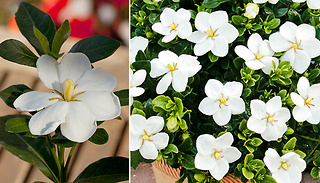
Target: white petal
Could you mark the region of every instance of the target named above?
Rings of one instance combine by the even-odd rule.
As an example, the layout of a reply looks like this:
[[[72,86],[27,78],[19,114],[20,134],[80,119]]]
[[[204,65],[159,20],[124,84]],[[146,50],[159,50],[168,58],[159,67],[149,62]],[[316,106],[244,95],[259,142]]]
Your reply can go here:
[[[192,33],[192,27],[190,23],[189,22],[187,23],[179,24],[179,25],[176,29],[178,33],[178,36],[183,39],[185,39],[191,35]]]
[[[163,63],[161,63],[160,59],[156,59],[158,58],[151,60],[150,65],[151,63],[151,67],[150,76],[153,78],[160,76],[168,72],[169,70],[169,69],[166,64],[165,66]]]
[[[234,97],[230,97],[228,101],[229,106],[231,110],[231,113],[234,114],[234,115],[243,113],[245,110],[245,104],[243,100],[244,99]]]
[[[242,92],[243,88],[243,87],[242,83],[233,81],[234,82],[227,82],[223,87],[222,93],[226,96],[239,97],[237,98],[241,97]]]
[[[162,94],[166,91],[167,91],[168,88],[171,83],[172,79],[171,73],[168,73],[162,77],[157,85],[156,90],[157,94]]]
[[[227,39],[228,43],[231,43],[238,37],[239,33],[237,29],[232,25],[229,23],[227,23],[227,24],[222,27],[221,27],[218,29],[217,34],[219,34],[219,36],[222,36]]]
[[[291,115],[289,109],[283,107],[275,113],[274,119],[282,122],[286,122],[290,119]]]
[[[213,40],[214,47],[213,45],[213,48],[211,50],[214,55],[221,57],[223,57],[227,55],[229,47],[228,45],[228,41],[225,37],[219,36],[217,37]]]
[[[271,115],[272,115],[279,110],[280,110],[281,106],[282,108],[282,104],[281,97],[280,96],[276,96],[272,98],[266,103],[266,112],[270,114]]]
[[[144,141],[143,145],[140,147],[139,151],[142,157],[146,159],[156,159],[158,155],[158,151],[153,143],[149,141]]]
[[[136,135],[132,133],[130,133],[130,139],[129,150],[131,151],[135,151],[139,149],[141,147],[143,139],[142,139],[140,135]]]
[[[291,22],[288,21],[286,22],[280,26],[279,31],[280,29],[280,34],[286,39],[292,42],[295,42],[295,34],[298,26]]]
[[[319,107],[315,107],[311,106],[310,109],[311,113],[311,117],[307,119],[308,122],[312,124],[318,124],[320,121],[320,109]]]
[[[253,34],[249,37],[248,42],[247,44],[249,49],[255,54],[258,54],[259,49],[261,44],[262,44],[263,41],[261,37],[258,33],[255,33]]]
[[[287,127],[285,123],[279,122],[275,122],[272,124],[268,123],[268,125],[266,129],[261,135],[263,139],[269,142],[272,141],[276,141],[279,137],[280,139],[287,130]]]
[[[198,153],[204,156],[211,156],[212,152],[213,154],[214,143],[216,139],[211,135],[207,134],[203,134],[198,137],[196,141],[196,146]]]
[[[261,62],[257,60],[254,60],[250,61],[246,61],[245,63],[250,69],[254,70],[258,70],[265,67],[265,65]]]
[[[209,79],[206,84],[205,87],[205,92],[208,97],[214,100],[218,99],[219,96],[221,96],[222,88],[223,88],[223,84],[219,81],[215,79]]]
[[[259,4],[266,3],[268,1],[266,0],[253,0],[254,3]]]
[[[191,12],[188,10],[181,8],[175,13],[174,19],[175,17],[175,22],[177,22],[180,26],[183,23],[189,22],[191,17]]]
[[[287,171],[291,180],[292,183],[300,183],[302,179],[302,174],[299,168],[295,166],[291,166],[289,171]]]
[[[162,42],[167,43],[171,41],[175,38],[176,38],[176,37],[178,33],[177,31],[171,31],[170,33],[166,35],[162,38]]]
[[[140,136],[145,134],[145,132],[144,131],[147,124],[147,121],[145,117],[141,115],[137,114],[134,114],[130,116],[130,127],[129,125],[130,133],[131,133],[135,135],[139,135]]]
[[[209,155],[210,156],[204,156],[199,153],[197,154],[196,154],[194,162],[195,163],[195,167],[198,169],[203,170],[208,170],[212,169],[216,165],[216,161],[214,157]]]
[[[277,183],[288,183],[288,180],[291,183],[296,183],[291,181],[294,181],[292,180],[291,179],[291,178],[288,172],[289,171],[286,171],[282,169],[280,169],[280,170],[274,173],[272,173],[272,177],[276,180]]]
[[[178,57],[175,53],[168,50],[164,50],[166,51],[161,51],[158,55],[160,61],[163,65],[167,66],[169,64],[176,63],[178,59]]]
[[[205,54],[209,51],[214,47],[214,41],[211,39],[209,38],[203,41],[204,42],[196,43],[196,45],[194,47],[194,54],[198,56],[201,56]]]
[[[277,68],[279,64],[279,60],[275,57],[263,57],[261,60],[261,62],[266,66],[262,68],[262,70],[265,74],[269,75],[272,69],[273,71],[274,69],[273,62],[275,65],[275,69]]]
[[[317,0],[307,0],[307,4],[310,9],[320,9],[320,2]]]
[[[134,62],[135,62],[135,58],[137,54],[138,51],[140,50],[144,51],[146,48],[148,44],[148,39],[145,38],[140,36],[137,36],[131,39],[130,40],[130,64]]]
[[[305,0],[291,0],[294,2],[300,2],[301,3],[307,1]]]
[[[299,92],[300,96],[306,99],[308,97],[308,93],[310,86],[310,84],[307,78],[305,77],[301,77],[298,81],[297,86],[298,94]]]
[[[209,171],[212,176],[217,180],[221,180],[227,173],[229,169],[229,165],[227,161],[223,158],[222,158],[218,160],[217,160],[216,164],[213,169],[210,169]]]
[[[209,35],[205,33],[200,31],[196,31],[194,32],[189,36],[187,38],[188,41],[195,43],[200,43],[204,41],[205,41],[205,40],[208,36]]]
[[[130,90],[130,96],[135,97],[142,95],[144,93],[145,89],[140,87],[131,87]]]
[[[220,126],[226,125],[230,120],[231,118],[231,110],[230,108],[223,105],[221,105],[221,107],[213,116],[214,121]]]
[[[160,18],[161,21],[164,25],[169,26],[172,22],[173,24],[174,18],[176,16],[176,12],[173,9],[169,8],[165,8],[163,12],[161,13]]]
[[[306,120],[311,117],[311,110],[306,106],[303,107],[295,106],[292,112],[294,119],[299,122],[302,122]]]
[[[300,172],[304,171],[306,167],[306,163],[304,159],[303,161],[302,157],[301,159],[300,156],[297,156],[297,157],[289,159],[288,162],[290,165],[295,166],[299,168],[299,172]]]
[[[83,104],[87,107],[91,114],[95,116],[96,121],[101,121],[113,119],[120,115],[121,111],[121,107],[120,104],[119,99],[114,93],[110,92],[93,92],[87,91],[77,97],[76,98],[76,99],[81,100]]]
[[[65,122],[65,118],[68,112],[69,108],[69,106],[67,102],[61,101],[57,102],[51,106],[45,109],[40,111],[31,117],[33,118],[30,119],[29,126],[30,132],[34,135],[45,135],[49,134],[55,130],[60,124]]]
[[[216,139],[214,143],[216,148],[217,146],[218,148],[219,149],[223,149],[231,146],[234,140],[233,135],[229,132],[226,133],[222,135],[217,138]]]
[[[315,28],[312,26],[308,24],[302,24],[298,26],[296,30],[296,38],[299,40],[303,40],[302,42],[309,39],[315,39],[316,33]]]
[[[228,14],[224,11],[219,10],[221,11],[216,11],[211,13],[209,19],[209,24],[219,28],[226,25],[228,22]]]
[[[305,103],[303,98],[299,95],[296,93],[292,92],[290,95],[292,102],[296,105],[300,107],[303,107]]]
[[[299,47],[303,49],[309,56],[311,58],[312,58],[316,57],[320,55],[320,50],[316,48],[319,48],[320,46],[320,41],[317,39],[313,37],[314,38],[311,38],[307,40],[303,40],[300,45]]]
[[[280,161],[280,157],[276,150],[269,148],[265,153],[265,157],[263,159],[264,162],[268,168],[271,172],[272,173],[276,172],[280,166],[281,165]]]
[[[48,93],[37,91],[31,91],[21,95],[15,100],[13,104],[15,108],[19,111],[35,111],[45,108],[43,107],[47,107],[57,102],[59,100],[49,100],[52,98],[61,98],[61,96],[54,93]]]
[[[195,26],[199,31],[204,32],[208,30],[209,28],[210,30],[209,20],[210,14],[206,12],[200,12],[196,15],[195,22]]]
[[[97,126],[95,118],[84,104],[80,102],[69,102],[69,111],[66,117],[66,122],[62,124],[61,125],[61,134],[70,140],[77,142],[83,142],[87,140],[95,133]]]
[[[265,40],[263,41],[262,42],[259,47],[259,53],[265,57],[268,56],[272,57],[274,53],[275,52],[271,49],[269,41]]]
[[[242,45],[239,45],[235,47],[235,50],[234,50],[237,55],[245,60],[245,61],[249,61],[255,59],[255,55],[253,54],[251,50],[250,50],[246,47]]]
[[[282,61],[290,61],[291,65],[294,63],[296,54],[293,48],[290,48],[289,50],[284,53],[285,54],[281,56],[280,59]]]
[[[268,2],[272,4],[276,4],[279,0],[268,0]]]
[[[251,99],[250,105],[252,116],[254,116],[256,118],[260,119],[266,117],[266,108],[265,110],[266,106],[264,105],[266,105],[263,101],[256,99],[252,100]]]
[[[320,84],[315,84],[311,86],[308,91],[308,96],[311,98],[316,98],[320,96]]]
[[[165,25],[160,22],[158,22],[152,25],[152,29],[156,32],[162,35],[166,35],[170,34],[170,31],[173,30],[169,27]]]
[[[37,70],[40,80],[44,83],[47,88],[53,89],[53,83],[59,83],[58,68],[58,62],[52,57],[48,55],[42,55],[37,61],[36,66],[37,64]]]
[[[141,85],[144,81],[146,77],[147,72],[145,71],[147,70],[142,69],[140,70],[139,70],[134,73],[130,82],[131,84],[131,86],[137,86]]]
[[[285,51],[291,47],[292,45],[291,43],[278,32],[271,34],[269,38],[270,45],[273,51],[274,50],[276,52],[280,52]]]
[[[199,109],[203,114],[208,115],[213,115],[219,108],[219,103],[221,102],[213,100],[208,97],[205,98],[201,101],[199,105]]]
[[[252,116],[248,119],[247,124],[247,126],[249,130],[253,131],[260,134],[264,132],[265,131],[267,127],[266,124],[266,120],[263,120],[259,118],[259,119]]]
[[[164,125],[164,119],[162,117],[158,116],[153,116],[149,118],[148,117],[147,122],[145,127],[145,131],[149,134],[147,135],[155,134],[159,132],[163,129]]]
[[[167,133],[161,132],[162,133],[158,133],[150,137],[150,141],[151,139],[157,149],[162,149],[166,147],[167,147],[169,140],[169,135]]]
[[[301,74],[306,71],[310,64],[311,59],[307,53],[305,51],[301,50],[297,50],[295,56],[295,60],[292,64],[292,66],[297,73]]]
[[[197,59],[197,57],[189,55],[188,55],[183,54],[179,56],[178,61],[178,69],[182,70],[186,72],[187,72],[188,77],[190,77],[196,74],[201,68],[200,62]]]
[[[73,94],[76,94],[80,92],[87,91],[112,91],[115,89],[117,81],[116,77],[115,77],[111,74],[108,73],[101,68],[97,67],[93,69],[86,72],[75,84],[77,84],[77,86],[75,89]]]
[[[172,86],[174,90],[178,92],[182,92],[185,91],[187,85],[188,79],[187,73],[185,71],[177,70],[172,73],[173,74],[172,81]]]
[[[60,64],[58,68],[59,73],[59,77],[60,83],[62,83],[67,79],[71,79],[75,82],[87,71],[91,69],[91,64],[88,58],[85,54],[79,52],[77,53],[69,53],[63,56]]]
[[[237,148],[233,147],[228,147],[222,150],[224,151],[221,152],[221,156],[229,162],[227,163],[232,163],[239,159],[241,157],[241,153]]]

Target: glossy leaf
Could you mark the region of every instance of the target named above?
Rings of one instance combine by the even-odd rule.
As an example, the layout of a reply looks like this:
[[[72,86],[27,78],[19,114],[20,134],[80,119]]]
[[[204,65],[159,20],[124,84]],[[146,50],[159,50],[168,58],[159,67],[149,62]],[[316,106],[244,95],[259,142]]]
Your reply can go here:
[[[38,58],[28,47],[21,42],[17,40],[11,39],[10,39],[3,41],[0,45],[0,56],[5,59],[9,61],[14,62],[19,64],[24,65],[35,67],[36,67],[36,63]]]
[[[72,147],[78,144],[79,143],[71,141],[62,135],[61,132],[55,132],[55,135],[50,138],[51,142],[52,142],[57,145],[64,147]]]
[[[44,49],[45,54],[49,54],[50,52],[49,44],[48,40],[45,36],[45,35],[41,33],[39,29],[38,29],[34,26],[33,25],[33,30],[34,34],[40,43],[42,47],[43,51]]]
[[[203,5],[207,8],[215,8],[219,6],[220,4],[231,1],[232,0],[213,0],[215,1],[209,0],[204,0]]]
[[[102,128],[98,128],[94,134],[89,140],[91,142],[95,144],[101,145],[107,143],[107,142],[109,138],[108,134],[106,130]]]
[[[26,2],[21,2],[19,6],[18,10],[15,15],[15,19],[22,35],[27,39],[40,55],[44,54],[45,52],[36,36],[34,34],[33,30],[33,26],[40,30],[39,31],[43,33],[48,40],[50,46],[52,42],[56,31],[56,30],[55,26],[49,14],[43,12],[34,6]]]
[[[120,157],[107,157],[109,158],[104,158],[91,164],[87,167],[85,169],[75,180],[74,182],[77,183],[102,183],[100,182],[109,183],[113,183],[122,181],[130,179],[129,178],[129,160],[128,158]]]
[[[182,167],[183,167],[189,170],[194,169],[195,169],[194,158],[190,155],[186,154],[183,156],[182,163]]]
[[[114,94],[118,96],[120,101],[121,106],[128,106],[129,104],[129,89],[126,89],[122,90],[114,92]]]
[[[67,20],[66,19],[57,31],[54,37],[52,45],[51,52],[54,54],[59,54],[60,49],[63,44],[68,38],[70,35],[70,30],[71,32],[69,21]]]
[[[30,120],[30,116],[17,116],[19,117],[8,119],[10,120],[6,121],[5,127],[5,131],[12,133],[20,133],[29,131],[28,124],[27,120],[28,121]]]
[[[71,48],[70,52],[74,53],[75,52],[81,52],[88,56],[89,60],[93,63],[100,60],[108,57],[114,53],[118,48],[121,45],[118,41],[103,35],[96,35],[98,36],[93,36],[79,41]]]
[[[31,90],[28,86],[22,85],[13,85],[0,92],[0,96],[2,99],[9,107],[14,108],[13,103],[21,94],[31,91]]]

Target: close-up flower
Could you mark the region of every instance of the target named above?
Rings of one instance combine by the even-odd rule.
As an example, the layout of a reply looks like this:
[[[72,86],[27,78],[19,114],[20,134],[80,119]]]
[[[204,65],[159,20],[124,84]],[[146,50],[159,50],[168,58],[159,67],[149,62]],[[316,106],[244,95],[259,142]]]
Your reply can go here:
[[[34,135],[45,135],[54,132],[59,125],[62,134],[67,138],[76,142],[83,142],[87,140],[93,135],[96,130],[97,126],[96,122],[112,119],[120,115],[120,105],[118,97],[112,93],[116,85],[116,78],[100,68],[91,69],[91,64],[87,56],[82,53],[67,53],[61,60],[60,65],[52,56],[44,55],[38,59],[37,64],[38,75],[46,87],[50,89],[53,93],[48,93],[36,91],[27,92],[19,96],[14,102],[15,108],[20,111],[39,111],[30,118],[29,126],[30,132]]]
[[[238,37],[239,33],[238,31],[232,24],[228,23],[229,17],[228,19],[228,14],[224,11],[216,11],[209,14],[208,12],[200,12],[196,15],[195,22],[195,26],[198,30],[194,32],[186,39],[191,42],[196,43],[194,47],[194,55],[201,56],[205,54],[210,51],[215,55],[221,57],[226,56],[229,50],[229,43],[231,43]]]
[[[195,157],[195,167],[201,170],[209,170],[210,174],[217,180],[221,180],[225,176],[229,169],[229,163],[233,163],[241,157],[241,152],[235,147],[231,146],[234,140],[233,135],[229,132],[228,132],[216,138],[212,135],[206,134],[201,135],[197,138],[196,143],[197,153]]]
[[[312,124],[318,124],[320,121],[320,112],[319,114],[320,108],[320,84],[315,84],[311,86],[307,78],[303,77],[301,77],[298,82],[297,84],[297,88],[298,94],[294,92],[293,91],[290,95],[291,99],[296,106],[293,108],[292,113],[295,120],[299,122],[307,121]]]
[[[168,134],[164,132],[159,132],[163,129],[164,125],[164,120],[162,117],[158,116],[153,116],[147,119],[143,116],[138,114],[134,114],[130,116],[130,148],[129,146],[130,151],[135,151],[139,149],[140,155],[146,159],[156,159],[158,155],[158,150],[165,148],[168,144],[169,139],[169,135]]]
[[[259,4],[265,3],[268,2],[272,4],[276,4],[279,0],[253,0],[254,3]]]
[[[129,70],[129,78],[130,86],[129,103],[130,107],[133,101],[133,97],[136,97],[142,95],[144,92],[145,91],[144,88],[140,87],[139,87],[145,80],[147,72],[143,69],[139,70],[134,73],[133,72],[130,68]]]
[[[300,3],[307,2],[307,6],[311,9],[320,9],[320,1],[318,0],[291,0],[294,2]]]
[[[306,24],[302,24],[298,26],[291,22],[287,21],[280,27],[280,31],[272,34],[269,38],[270,44],[272,49],[276,52],[281,52],[285,51],[284,55],[279,59],[282,61],[290,61],[291,65],[296,72],[300,74],[304,73],[308,68],[310,64],[312,58],[314,58],[320,55],[320,41],[316,37],[316,31],[314,27],[310,25]]]
[[[231,119],[231,115],[240,114],[245,111],[245,103],[241,97],[243,86],[240,82],[228,82],[224,85],[219,81],[215,79],[209,79],[205,86],[205,94],[208,96],[202,100],[199,105],[199,109],[203,114],[208,115],[212,115],[215,122],[220,126],[226,125]]]
[[[253,33],[249,38],[247,43],[247,47],[243,46],[244,45],[239,45],[235,47],[235,53],[246,61],[245,63],[249,68],[253,70],[257,70],[262,69],[263,72],[268,75],[270,74],[271,70],[274,70],[273,65],[278,66],[279,62],[277,58],[273,57],[274,52],[271,48],[268,40],[262,40],[261,36],[257,33]]]
[[[272,176],[276,181],[278,183],[298,183],[301,181],[302,177],[302,171],[304,171],[306,167],[306,163],[297,153],[293,152],[289,152],[280,157],[276,150],[269,148],[265,153],[265,158],[264,156],[263,160],[267,167],[271,172]]]
[[[200,62],[197,59],[197,57],[189,55],[181,54],[183,55],[178,56],[174,53],[170,51],[166,50],[167,51],[161,51],[158,56],[160,58],[156,58],[151,61],[151,66],[150,77],[155,78],[164,75],[160,80],[157,85],[156,90],[157,94],[162,94],[167,90],[171,83],[174,90],[178,92],[182,92],[186,89],[188,78],[196,74],[201,68]]]
[[[290,112],[286,107],[282,107],[281,96],[275,96],[266,103],[262,101],[257,99],[251,100],[250,104],[251,112],[252,116],[248,120],[247,125],[248,129],[257,133],[261,134],[262,138],[267,141],[274,141],[282,137],[287,130],[286,122],[291,118]]]
[[[148,39],[145,38],[140,36],[136,36],[138,37],[135,37],[131,39],[130,40],[130,54],[129,52],[130,58],[130,63],[131,65],[134,61],[135,63],[135,58],[139,50],[145,51],[144,50],[147,48],[148,44]]]
[[[246,10],[244,16],[250,19],[251,19],[255,18],[258,14],[259,12],[259,6],[257,4],[253,3],[248,3],[246,6]]]
[[[191,15],[190,11],[181,8],[177,11],[172,10],[174,9],[169,8],[165,8],[163,12],[161,13],[160,18],[161,22],[158,22],[152,25],[152,29],[156,32],[164,36],[161,41],[166,43],[172,41],[177,36],[181,38],[181,39],[185,39],[192,34],[192,29],[190,21]]]

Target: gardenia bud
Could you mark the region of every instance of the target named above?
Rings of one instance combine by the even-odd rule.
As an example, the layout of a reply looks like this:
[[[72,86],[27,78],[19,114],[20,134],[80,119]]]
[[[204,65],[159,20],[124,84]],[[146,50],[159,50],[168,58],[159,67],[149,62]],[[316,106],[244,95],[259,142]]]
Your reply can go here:
[[[259,12],[259,6],[257,4],[253,3],[248,3],[246,7],[246,11],[244,15],[246,17],[250,19],[252,19],[256,17]]]

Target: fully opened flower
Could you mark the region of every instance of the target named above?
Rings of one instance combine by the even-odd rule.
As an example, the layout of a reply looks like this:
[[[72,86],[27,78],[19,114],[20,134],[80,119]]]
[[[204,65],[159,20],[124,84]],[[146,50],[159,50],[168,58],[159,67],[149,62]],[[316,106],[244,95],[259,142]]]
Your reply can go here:
[[[178,57],[176,54],[170,51],[166,50],[159,53],[159,58],[154,58],[156,59],[151,60],[151,66],[150,77],[155,78],[164,75],[160,80],[156,88],[156,93],[160,94],[164,93],[168,88],[171,83],[174,90],[178,92],[182,92],[186,89],[188,78],[196,74],[201,68],[200,62],[196,59],[198,58],[193,56],[183,54]]]
[[[246,6],[246,11],[244,15],[246,17],[250,19],[254,19],[258,14],[259,12],[259,6],[257,4],[253,3],[248,3]]]
[[[252,116],[248,120],[247,125],[248,129],[257,133],[261,134],[262,138],[267,141],[273,141],[278,139],[282,137],[285,132],[287,131],[287,127],[286,123],[290,118],[290,111],[286,108],[282,107],[281,96],[275,96],[266,103],[262,101],[257,99],[251,101],[250,105]]]
[[[302,171],[304,171],[306,167],[306,163],[299,155],[294,152],[289,152],[284,155],[280,157],[276,150],[270,148],[266,151],[265,155],[264,159],[263,159],[266,165],[271,172],[272,173],[272,177],[276,180],[277,183],[300,183],[302,178]]]
[[[135,151],[139,149],[140,154],[146,159],[156,159],[158,155],[158,150],[161,149],[165,148],[168,144],[169,139],[169,135],[168,134],[164,132],[159,132],[163,129],[164,125],[164,120],[162,117],[158,116],[153,116],[147,119],[143,116],[138,114],[134,114],[130,116],[130,151]]]
[[[320,121],[320,112],[319,114],[320,108],[320,84],[315,84],[310,87],[310,84],[307,78],[303,77],[301,77],[298,82],[297,85],[298,94],[294,92],[291,93],[290,96],[293,102],[296,106],[294,108],[292,112],[294,119],[299,122],[307,121],[312,124],[318,124]]]
[[[228,82],[224,85],[219,81],[214,79],[210,79],[205,86],[205,92],[207,97],[202,100],[199,105],[199,109],[203,114],[208,115],[212,115],[215,122],[220,126],[225,125],[230,121],[232,114],[241,114],[245,109],[245,104],[242,98],[240,98],[243,89],[243,85],[239,82]]]
[[[279,0],[253,0],[254,3],[259,4],[265,3],[268,2],[272,4],[276,4]]]
[[[100,68],[91,69],[91,64],[87,56],[82,53],[68,53],[62,59],[60,65],[55,59],[50,56],[46,55],[41,56],[37,62],[38,75],[46,87],[50,89],[53,93],[48,93],[36,91],[27,92],[19,96],[14,102],[14,106],[20,111],[39,111],[30,119],[29,126],[30,132],[35,135],[45,135],[55,131],[60,124],[61,133],[67,138],[76,142],[83,142],[90,138],[96,130],[97,126],[96,121],[102,121],[112,119],[120,115],[120,105],[118,97],[112,93],[116,85],[116,78]]]
[[[228,132],[217,138],[213,137],[213,136],[208,134],[200,135],[197,139],[196,143],[197,153],[195,157],[195,168],[202,170],[209,170],[210,173],[215,179],[220,180],[225,176],[229,169],[229,163],[233,163],[241,157],[241,152],[236,148],[231,146],[234,140],[232,134]]]
[[[268,40],[262,40],[261,36],[257,33],[253,33],[249,38],[247,44],[248,48],[242,45],[239,45],[235,47],[235,53],[246,61],[245,63],[250,69],[255,70],[262,69],[264,73],[269,75],[271,71],[272,69],[273,71],[273,62],[277,68],[279,62],[277,58],[273,57],[274,52],[271,48]]]
[[[228,21],[228,16],[227,12],[223,11],[215,11],[210,14],[206,12],[199,12],[195,19],[195,26],[198,30],[194,32],[186,39],[191,42],[196,43],[194,50],[195,55],[200,56],[206,54],[210,49],[212,53],[217,56],[222,57],[226,56],[228,52],[229,48],[228,44],[232,42],[237,38],[239,34],[237,29],[232,25]]]
[[[293,2],[297,2],[301,3],[306,1],[309,8],[312,9],[320,9],[320,1],[318,0],[292,0]]]
[[[318,49],[320,46],[320,42],[315,36],[316,32],[314,27],[310,25],[306,24],[302,24],[298,26],[291,22],[287,22],[280,26],[280,31],[272,34],[269,38],[271,47],[275,52],[281,52],[285,51],[284,55],[279,59],[282,61],[290,61],[291,65],[296,72],[300,74],[306,71],[310,64],[311,59],[320,55],[320,49]]]
[[[136,36],[138,37],[135,37],[131,39],[130,40],[130,63],[131,65],[134,61],[135,63],[135,58],[139,50],[145,51],[144,50],[147,48],[148,44],[148,39],[145,38],[140,36]]]
[[[184,39],[191,35],[192,31],[192,29],[190,21],[191,15],[190,11],[186,10],[182,8],[180,9],[176,12],[172,9],[168,8],[165,8],[163,12],[161,13],[160,18],[161,22],[158,22],[153,25],[152,28],[154,31],[164,36],[161,41],[166,43],[171,41],[172,40],[177,36],[183,39]]]
[[[145,91],[144,88],[140,87],[137,86],[139,86],[143,83],[146,77],[146,70],[140,69],[142,70],[139,70],[134,73],[133,72],[130,68],[129,70],[129,74],[130,88],[130,97],[129,102],[131,106],[133,99],[133,97],[136,97],[142,95],[144,92]]]

